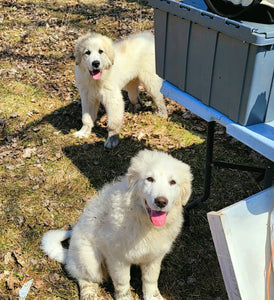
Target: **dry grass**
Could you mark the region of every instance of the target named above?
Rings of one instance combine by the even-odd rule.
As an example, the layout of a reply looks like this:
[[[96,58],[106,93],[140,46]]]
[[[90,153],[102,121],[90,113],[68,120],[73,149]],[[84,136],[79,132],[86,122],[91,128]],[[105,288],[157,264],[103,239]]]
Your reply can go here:
[[[78,299],[77,285],[68,277],[59,264],[47,258],[40,250],[41,235],[49,229],[67,227],[76,221],[89,197],[96,194],[105,182],[112,180],[126,171],[131,157],[143,148],[158,149],[168,152],[191,165],[194,175],[194,186],[193,199],[202,193],[206,123],[167,98],[169,119],[165,121],[152,114],[149,97],[143,92],[144,108],[137,114],[126,113],[119,146],[112,150],[105,150],[103,144],[107,135],[105,114],[102,110],[96,128],[88,139],[76,140],[71,133],[81,127],[81,112],[78,93],[74,85],[73,66],[73,46],[77,37],[89,30],[97,30],[114,38],[153,27],[152,9],[143,1],[106,1],[81,1],[3,0],[0,5],[0,79],[0,125],[1,135],[0,144],[0,299],[15,299],[24,282],[33,279],[33,284],[27,299]],[[190,212],[189,222],[176,242],[173,250],[164,261],[159,282],[160,289],[167,300],[186,299],[226,299],[226,294],[204,210],[198,208]],[[217,210],[260,190],[261,186],[250,173],[222,169],[213,171],[212,192],[208,204],[212,209]],[[216,132],[215,154],[218,158],[248,164],[264,164],[263,158],[227,136],[220,126]],[[140,271],[135,266],[132,270],[132,285],[136,300],[141,296]],[[113,290],[109,281],[102,290],[105,299],[112,299]]]

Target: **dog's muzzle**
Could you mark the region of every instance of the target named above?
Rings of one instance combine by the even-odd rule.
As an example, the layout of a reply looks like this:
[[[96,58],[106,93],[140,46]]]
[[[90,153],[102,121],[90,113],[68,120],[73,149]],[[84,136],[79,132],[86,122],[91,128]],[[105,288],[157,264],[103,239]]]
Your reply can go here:
[[[100,62],[99,60],[95,60],[93,61],[92,61],[91,65],[91,69],[89,71],[90,74],[94,80],[97,80],[101,78],[102,70],[100,68]]]
[[[153,210],[149,207],[146,201],[145,200],[146,209],[149,215],[151,222],[156,226],[162,226],[166,223],[166,219],[168,212]]]
[[[100,69],[91,69],[93,70],[89,70],[89,72],[93,79],[96,80],[100,79],[102,74],[102,70]]]

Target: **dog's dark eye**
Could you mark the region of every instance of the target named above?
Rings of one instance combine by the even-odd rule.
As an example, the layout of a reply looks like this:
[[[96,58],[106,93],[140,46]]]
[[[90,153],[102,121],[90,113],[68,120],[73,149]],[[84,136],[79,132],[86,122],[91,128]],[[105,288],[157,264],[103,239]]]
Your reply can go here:
[[[99,48],[99,52],[98,50],[99,54],[102,54],[104,51],[100,49]]]
[[[85,53],[86,55],[90,55],[91,53],[90,49],[89,51],[88,49]]]
[[[146,180],[150,182],[154,182],[155,181],[154,178],[150,177],[146,178]]]
[[[174,180],[172,180],[168,183],[171,185],[175,185],[176,183],[176,181]]]

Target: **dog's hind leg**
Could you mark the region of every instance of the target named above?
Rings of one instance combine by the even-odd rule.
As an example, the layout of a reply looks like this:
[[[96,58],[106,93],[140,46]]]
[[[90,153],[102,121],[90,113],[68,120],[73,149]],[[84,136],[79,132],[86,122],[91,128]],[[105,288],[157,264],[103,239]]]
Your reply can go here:
[[[103,257],[100,251],[93,247],[92,242],[84,237],[82,232],[76,225],[74,228],[72,236],[70,241],[70,245],[68,250],[66,262],[66,269],[72,277],[73,277],[78,281],[80,290],[81,299],[85,300],[90,299],[94,299],[98,289],[98,285],[103,281],[104,274],[103,273]]]
[[[162,117],[166,119],[168,117],[166,107],[163,95],[160,91],[162,84],[163,80],[158,76],[154,73],[148,73],[146,74],[141,74],[140,77],[141,82],[144,84],[145,88],[147,91],[151,96],[157,108],[157,114]]]
[[[138,91],[139,83],[139,79],[135,78],[126,85],[125,89],[128,93],[129,98],[130,102],[130,109],[129,107],[130,112],[134,112],[141,106],[137,104],[139,103],[138,102],[139,90]]]

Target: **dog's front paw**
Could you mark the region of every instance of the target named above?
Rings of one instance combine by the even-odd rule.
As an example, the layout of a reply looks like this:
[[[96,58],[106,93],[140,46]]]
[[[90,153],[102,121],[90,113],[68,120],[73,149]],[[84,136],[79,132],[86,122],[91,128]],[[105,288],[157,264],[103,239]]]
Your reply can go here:
[[[133,300],[133,298],[130,289],[127,293],[123,294],[119,293],[115,293],[115,300]]]
[[[168,115],[166,109],[158,109],[156,112],[157,115],[165,119],[167,119]]]
[[[158,289],[157,291],[154,292],[156,293],[150,294],[144,294],[144,300],[164,300],[164,299],[161,295]]]
[[[89,294],[87,294],[83,296],[81,294],[80,300],[98,300],[98,299],[97,295]]]
[[[87,289],[83,289],[85,290],[81,290],[80,297],[81,300],[98,300],[97,293],[97,291],[95,290]]]
[[[80,285],[80,299],[83,300],[98,300],[101,298],[98,298],[97,293],[98,295],[98,290],[99,288],[97,284],[93,283],[87,283],[85,284]]]
[[[85,138],[89,137],[92,127],[85,125],[83,125],[81,129],[78,131],[74,133],[73,132],[73,136],[77,137],[78,138]]]
[[[106,148],[110,148],[109,149],[114,147],[118,145],[119,141],[119,135],[117,134],[115,135],[113,135],[109,137],[108,138],[105,143],[104,145]]]
[[[74,137],[81,138],[87,138],[89,135],[89,133],[83,132],[81,131],[82,130],[78,131],[74,133],[73,134]]]

